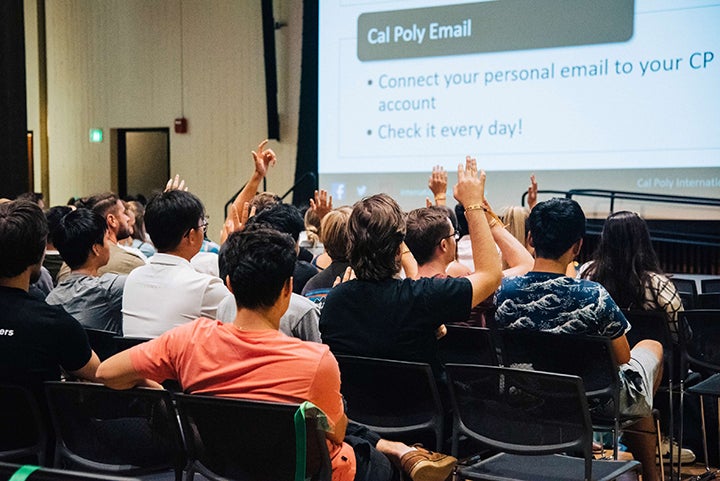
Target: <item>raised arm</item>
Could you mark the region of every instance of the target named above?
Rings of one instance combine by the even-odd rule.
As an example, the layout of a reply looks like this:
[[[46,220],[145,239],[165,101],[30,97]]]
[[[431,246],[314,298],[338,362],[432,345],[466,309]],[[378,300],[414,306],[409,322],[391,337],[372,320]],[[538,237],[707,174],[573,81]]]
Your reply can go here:
[[[265,150],[268,140],[266,139],[259,144],[257,152],[253,151],[252,156],[254,161],[255,169],[251,177],[233,202],[233,205],[237,212],[241,212],[246,202],[249,203],[257,192],[261,181],[265,178],[269,166],[275,164],[277,159],[275,153],[270,149]],[[225,221],[231,220],[232,212],[230,211]]]
[[[473,289],[472,304],[474,307],[495,292],[500,283],[502,273],[500,261],[485,213],[486,209],[484,205],[484,191],[486,175],[484,171],[478,173],[475,159],[468,156],[464,167],[461,163],[458,167],[458,181],[453,191],[455,199],[464,206],[470,234],[475,271],[466,277],[472,284]]]

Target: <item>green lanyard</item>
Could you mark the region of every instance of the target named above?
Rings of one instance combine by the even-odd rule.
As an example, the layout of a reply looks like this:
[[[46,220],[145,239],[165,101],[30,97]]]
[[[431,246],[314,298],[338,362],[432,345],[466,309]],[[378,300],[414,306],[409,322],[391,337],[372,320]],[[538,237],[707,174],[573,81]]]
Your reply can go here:
[[[24,481],[34,472],[40,468],[39,466],[29,465],[23,465],[10,477],[8,481]]]

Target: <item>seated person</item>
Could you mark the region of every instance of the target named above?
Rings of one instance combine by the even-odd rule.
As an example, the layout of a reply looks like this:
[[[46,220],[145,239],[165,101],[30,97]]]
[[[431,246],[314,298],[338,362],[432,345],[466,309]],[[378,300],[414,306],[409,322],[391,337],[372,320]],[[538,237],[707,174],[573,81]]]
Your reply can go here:
[[[105,218],[108,228],[108,238],[110,242],[110,261],[98,271],[101,275],[107,272],[118,274],[127,274],[137,267],[145,265],[146,260],[124,249],[119,245],[119,241],[130,237],[132,231],[129,224],[130,218],[125,205],[116,194],[109,192],[108,193],[98,194],[86,197],[76,202],[76,207],[83,207],[94,211]],[[70,269],[65,263],[61,268],[56,279],[58,283],[70,273]]]
[[[158,194],[148,202],[145,215],[146,227],[158,251],[147,264],[133,271],[126,280],[123,302],[123,331],[126,336],[145,337],[155,337],[174,327],[201,317],[216,319],[218,315],[218,307],[223,299],[233,297],[219,277],[197,272],[189,261],[200,251],[207,225],[203,204],[194,194],[181,190],[170,190]]]
[[[342,277],[349,264],[347,260],[347,248],[348,241],[347,232],[347,223],[352,211],[350,207],[344,206],[330,212],[323,217],[321,224],[321,240],[327,254],[331,260],[330,264],[323,270],[310,279],[303,289],[302,294],[322,307],[325,298],[332,288],[337,277]]]
[[[500,264],[483,206],[485,174],[478,176],[475,161],[467,157],[466,166],[459,165],[458,182],[454,189],[455,198],[466,206],[476,270],[466,277],[440,279],[436,278],[398,279],[402,258],[407,257],[403,242],[406,232],[404,216],[396,202],[385,194],[374,195],[356,203],[348,222],[349,261],[358,279],[341,283],[328,294],[321,314],[320,327],[323,342],[329,345],[332,353],[430,363],[437,376],[442,372],[435,333],[442,335],[443,323],[467,320],[471,309],[492,294],[499,284],[501,276]]]
[[[68,214],[61,219],[55,229],[55,245],[71,271],[53,290],[45,300],[48,304],[61,306],[85,327],[110,331],[122,336],[122,304],[124,284],[127,276],[113,273],[98,274],[99,269],[106,265],[110,256],[110,242],[107,235],[107,225],[105,219],[95,212],[84,208],[80,208]]]
[[[0,204],[0,264],[0,381],[25,385],[42,396],[42,380],[60,380],[62,370],[78,378],[94,381],[99,359],[92,350],[82,326],[59,306],[53,306],[34,298],[28,294],[29,285],[39,274],[46,243],[48,228],[44,214],[36,204],[24,200]]]
[[[576,201],[557,198],[536,204],[528,219],[529,242],[536,252],[535,264],[532,271],[523,276],[504,279],[496,295],[496,321],[499,326],[511,329],[528,329],[553,332],[559,334],[585,334],[610,338],[619,369],[623,393],[619,398],[626,403],[620,406],[621,414],[644,417],[632,427],[650,434],[626,433],[624,437],[633,454],[643,465],[643,481],[655,481],[659,479],[656,467],[654,424],[651,414],[654,394],[661,380],[663,352],[662,345],[653,340],[643,340],[630,350],[625,334],[631,326],[606,290],[598,283],[566,276],[566,267],[580,252],[585,232],[585,216]]]
[[[326,437],[335,481],[389,481],[392,477],[392,470],[388,456],[400,464],[415,481],[444,481],[456,463],[454,458],[382,439],[352,423],[348,424],[340,391],[340,372],[335,358],[325,345],[297,340],[278,332],[280,318],[287,308],[292,294],[292,276],[296,260],[296,242],[289,236],[270,229],[259,229],[230,234],[224,247],[233,253],[226,258],[229,280],[236,303],[236,316],[230,325],[204,317],[175,328],[155,339],[115,355],[101,364],[97,374],[107,386],[117,389],[127,389],[139,385],[150,385],[168,379],[178,380],[185,392],[273,402],[300,403],[309,400],[325,413],[329,425]]]

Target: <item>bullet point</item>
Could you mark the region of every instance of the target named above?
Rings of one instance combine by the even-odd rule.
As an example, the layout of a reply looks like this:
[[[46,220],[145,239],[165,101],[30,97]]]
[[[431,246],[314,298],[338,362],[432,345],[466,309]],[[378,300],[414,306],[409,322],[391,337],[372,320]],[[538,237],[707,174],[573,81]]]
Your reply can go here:
[[[368,85],[372,85],[372,80],[368,80]]]
[[[369,136],[372,135],[372,130],[368,129],[367,131],[367,135]]]

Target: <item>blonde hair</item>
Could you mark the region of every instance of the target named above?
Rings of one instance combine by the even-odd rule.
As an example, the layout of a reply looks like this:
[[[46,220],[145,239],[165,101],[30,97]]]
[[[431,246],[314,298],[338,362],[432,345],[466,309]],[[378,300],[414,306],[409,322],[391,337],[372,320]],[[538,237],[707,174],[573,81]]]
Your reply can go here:
[[[342,261],[347,260],[347,247],[348,243],[347,228],[348,220],[353,209],[348,206],[342,206],[330,212],[323,217],[321,224],[321,233],[320,237],[326,252],[331,259]]]
[[[518,206],[510,206],[505,209],[501,215],[503,222],[506,226],[506,228],[523,246],[528,247],[526,242],[527,238],[526,222],[529,215],[529,211],[526,208]]]
[[[320,241],[321,237],[320,235],[321,231],[321,220],[318,216],[314,209],[308,208],[304,216],[304,225],[308,240],[313,246],[317,245]]]

